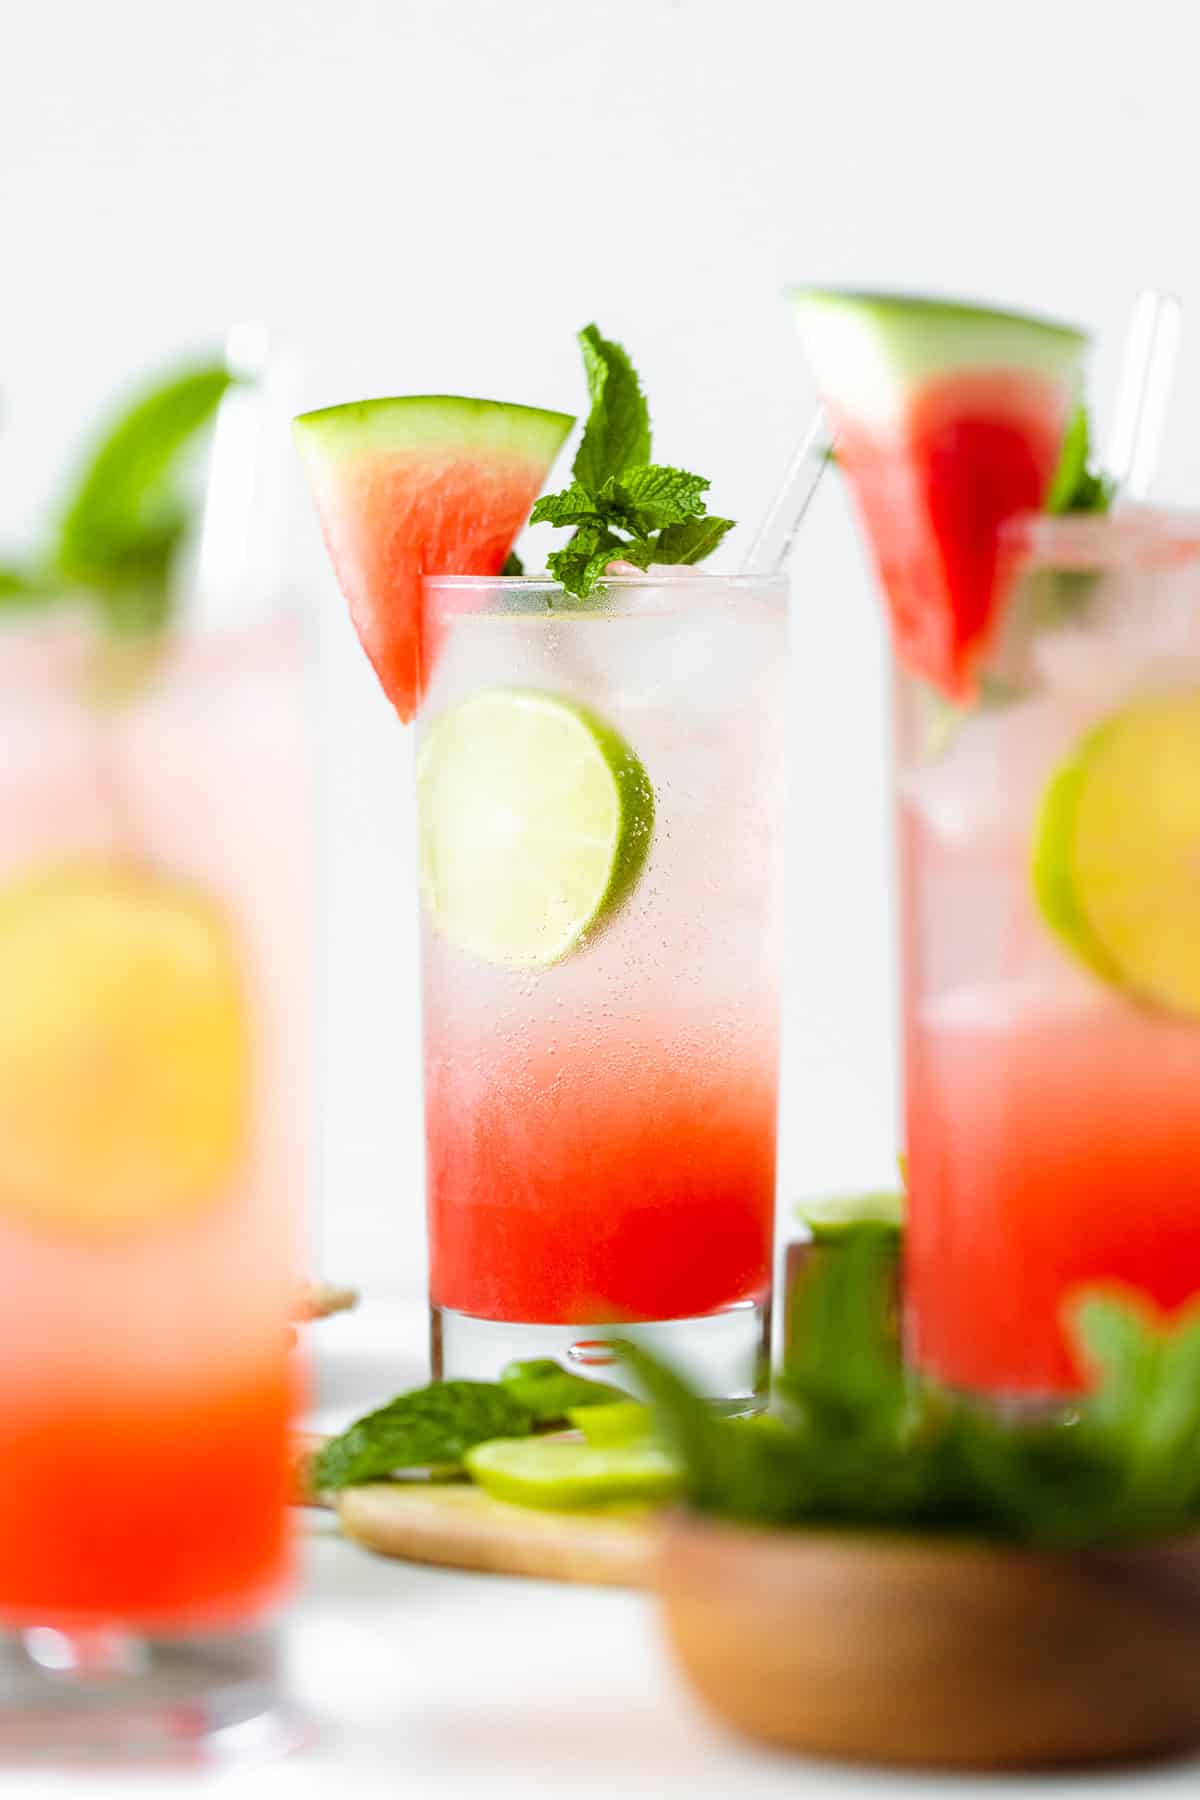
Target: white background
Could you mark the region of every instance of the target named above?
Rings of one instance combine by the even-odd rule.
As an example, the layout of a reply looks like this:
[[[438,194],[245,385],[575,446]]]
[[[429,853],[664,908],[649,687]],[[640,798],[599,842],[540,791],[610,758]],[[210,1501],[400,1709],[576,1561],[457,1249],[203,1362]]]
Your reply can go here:
[[[129,375],[218,341],[231,318],[262,316],[303,353],[305,400],[313,405],[373,392],[452,390],[577,409],[581,387],[572,333],[590,317],[631,346],[658,418],[658,451],[713,476],[716,508],[754,522],[813,401],[780,294],[789,280],[858,280],[990,297],[1083,319],[1101,334],[1096,373],[1102,414],[1126,305],[1143,281],[1176,289],[1199,312],[1197,65],[1186,0],[1006,0],[604,0],[105,0],[7,0],[0,13],[0,546],[28,538],[81,430]],[[795,567],[794,769],[783,1195],[890,1178],[894,1125],[884,840],[881,652],[869,583],[835,482],[816,507]],[[409,748],[356,652],[298,492],[287,576],[321,617],[321,744],[329,805],[322,1256],[330,1275],[414,1289],[423,1278]],[[1166,461],[1172,488],[1200,499],[1200,448],[1187,416],[1200,373],[1200,332],[1187,346]]]

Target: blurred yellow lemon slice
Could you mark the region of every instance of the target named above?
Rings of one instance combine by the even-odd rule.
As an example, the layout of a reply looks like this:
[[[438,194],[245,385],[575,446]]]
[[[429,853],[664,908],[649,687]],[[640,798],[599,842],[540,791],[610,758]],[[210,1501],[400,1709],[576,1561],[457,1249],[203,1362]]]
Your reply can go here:
[[[51,1228],[110,1236],[189,1214],[215,1199],[236,1164],[245,1133],[248,1045],[240,966],[231,931],[220,909],[205,895],[135,869],[95,863],[52,867],[0,888],[0,1212]]]

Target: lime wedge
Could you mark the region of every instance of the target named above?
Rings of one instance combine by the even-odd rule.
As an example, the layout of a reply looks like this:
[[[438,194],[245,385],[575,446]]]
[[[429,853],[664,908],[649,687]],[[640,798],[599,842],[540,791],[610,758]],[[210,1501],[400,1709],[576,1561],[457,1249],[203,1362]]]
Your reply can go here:
[[[548,1509],[572,1510],[619,1502],[665,1500],[676,1493],[681,1483],[678,1464],[656,1445],[643,1441],[611,1446],[547,1439],[495,1439],[468,1450],[464,1462],[472,1479],[494,1497],[523,1505]]]
[[[570,1424],[581,1433],[588,1444],[606,1447],[623,1445],[645,1439],[650,1435],[652,1427],[652,1413],[646,1405],[630,1400],[569,1409],[567,1416]]]
[[[218,1201],[245,1143],[249,1050],[240,959],[227,919],[206,895],[137,870],[97,863],[56,866],[18,880],[0,891],[0,1211],[37,1226],[93,1238],[158,1225]]]
[[[1100,976],[1150,1004],[1200,1019],[1200,694],[1188,693],[1145,700],[1122,710],[1086,736],[1073,755],[1055,774],[1045,794],[1036,828],[1032,868],[1034,892],[1045,920],[1071,950]]]
[[[418,757],[420,879],[425,906],[438,931],[459,948],[490,963],[529,969],[547,967],[579,947],[625,901],[643,867],[653,833],[654,799],[649,777],[634,751],[614,729],[587,707],[545,692],[496,688],[478,692],[441,715],[427,732]]]

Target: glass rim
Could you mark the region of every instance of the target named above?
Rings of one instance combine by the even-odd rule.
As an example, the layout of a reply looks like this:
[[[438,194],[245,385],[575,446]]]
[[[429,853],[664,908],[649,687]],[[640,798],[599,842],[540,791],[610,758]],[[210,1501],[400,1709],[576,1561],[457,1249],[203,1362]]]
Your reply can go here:
[[[599,585],[608,590],[625,591],[709,583],[715,588],[732,588],[744,590],[775,584],[786,584],[789,578],[786,571],[741,572],[725,574],[699,570],[690,566],[681,566],[662,573],[644,572],[603,576]],[[472,592],[483,590],[515,591],[528,589],[566,592],[561,581],[551,575],[539,574],[517,576],[452,574],[422,575],[423,586],[429,589]]]
[[[1025,514],[1012,521],[1003,532],[1004,549],[1017,557],[1023,571],[1050,569],[1100,570],[1111,567],[1168,566],[1200,560],[1200,508],[1127,503],[1106,514]]]
[[[8,704],[14,696],[28,710],[50,696],[63,697],[81,705],[103,704],[103,671],[115,652],[114,672],[123,656],[131,657],[130,669],[145,655],[146,687],[131,689],[131,698],[150,697],[161,680],[214,681],[233,679],[275,655],[282,645],[308,655],[305,622],[295,612],[280,610],[269,616],[200,631],[168,627],[160,633],[125,637],[107,632],[91,607],[64,605],[0,615],[0,693]]]

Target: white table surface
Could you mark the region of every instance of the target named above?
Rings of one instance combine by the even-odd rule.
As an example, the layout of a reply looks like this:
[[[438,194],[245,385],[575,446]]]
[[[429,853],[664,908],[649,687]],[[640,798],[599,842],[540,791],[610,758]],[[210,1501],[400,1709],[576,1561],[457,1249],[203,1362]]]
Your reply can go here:
[[[569,1800],[885,1800],[1023,1797],[1088,1800],[1137,1794],[1149,1800],[1199,1800],[1200,1759],[1117,1775],[1008,1778],[909,1776],[811,1762],[756,1750],[713,1727],[683,1692],[664,1651],[650,1597],[619,1591],[438,1570],[373,1557],[340,1539],[329,1514],[304,1513],[303,1586],[285,1627],[292,1693],[314,1718],[313,1745],[277,1763],[203,1775],[116,1777],[23,1774],[0,1778],[0,1792],[32,1800],[63,1794],[166,1800],[211,1793],[225,1800],[425,1800],[504,1800],[545,1795]],[[314,1328],[316,1422],[328,1428],[424,1377],[423,1321],[416,1309],[378,1306]]]

